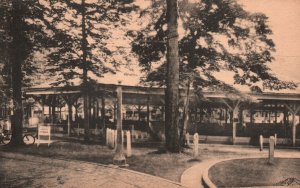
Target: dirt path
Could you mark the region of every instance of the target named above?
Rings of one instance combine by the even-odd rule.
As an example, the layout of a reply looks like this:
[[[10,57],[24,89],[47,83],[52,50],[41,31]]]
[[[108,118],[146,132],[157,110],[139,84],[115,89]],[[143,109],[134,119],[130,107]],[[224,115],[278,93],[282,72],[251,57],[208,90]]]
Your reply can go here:
[[[0,152],[0,187],[57,187],[83,187],[87,188],[92,187],[98,187],[111,188],[120,187],[124,188],[139,187],[163,187],[161,188],[170,187],[181,187],[179,184],[157,177],[118,168],[83,162],[78,161],[54,159],[18,154]]]

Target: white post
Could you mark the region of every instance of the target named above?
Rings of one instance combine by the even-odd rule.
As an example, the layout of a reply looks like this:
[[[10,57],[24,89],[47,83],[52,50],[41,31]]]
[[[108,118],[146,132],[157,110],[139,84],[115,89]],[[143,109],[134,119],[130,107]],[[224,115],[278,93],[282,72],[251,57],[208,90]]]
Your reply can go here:
[[[131,143],[131,138],[130,131],[126,131],[127,143],[127,157],[131,157],[132,156]]]
[[[273,164],[274,162],[274,140],[275,140],[274,136],[271,136],[269,139],[269,164]]]
[[[264,150],[263,149],[263,137],[264,136],[260,135],[259,140],[260,147],[260,151]]]
[[[199,148],[198,147],[199,143],[197,142],[199,142],[199,138],[198,133],[195,133],[194,136],[194,141],[193,139],[194,147],[194,157],[197,157],[199,153]]]
[[[187,146],[191,145],[190,144],[190,138],[189,140],[190,136],[189,133],[186,133]]]
[[[274,140],[275,138],[274,142],[274,146],[278,145],[277,144],[277,134],[275,132]]]

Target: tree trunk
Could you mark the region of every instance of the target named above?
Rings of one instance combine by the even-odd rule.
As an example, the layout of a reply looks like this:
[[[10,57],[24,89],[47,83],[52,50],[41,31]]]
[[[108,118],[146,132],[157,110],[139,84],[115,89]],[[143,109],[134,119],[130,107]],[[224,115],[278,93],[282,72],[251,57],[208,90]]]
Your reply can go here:
[[[121,86],[118,86],[117,89],[117,115],[116,113],[117,119],[116,125],[117,133],[117,141],[116,152],[113,159],[114,164],[119,165],[124,165],[126,164],[126,160],[124,154],[123,154],[122,129],[122,90]]]
[[[81,47],[82,55],[83,75],[83,83],[84,91],[83,95],[84,101],[83,100],[84,116],[84,140],[85,142],[89,142],[90,137],[89,130],[89,126],[90,122],[89,120],[90,116],[89,111],[89,98],[87,88],[88,81],[87,74],[88,70],[87,72],[87,37],[86,28],[85,11],[85,0],[82,0],[81,3],[81,7],[82,13],[81,11],[82,17],[81,23],[82,29],[82,36]]]
[[[189,96],[190,90],[190,81],[188,81],[187,86],[186,93],[186,97],[184,106],[183,117],[183,125],[180,131],[180,143],[182,147],[186,147],[185,137],[187,130],[189,118],[189,100],[190,94]],[[196,111],[197,113],[197,108]]]
[[[177,0],[167,0],[167,23],[168,29],[167,52],[167,85],[165,99],[165,127],[166,145],[166,149],[171,152],[180,152],[179,129],[178,130],[179,120],[178,114],[179,115],[178,109],[179,89],[178,87],[179,83],[179,68],[178,45],[178,27],[177,18],[178,20]]]
[[[22,133],[23,124],[22,126],[23,119],[22,100],[22,94],[21,90],[22,86],[22,70],[21,68],[24,61],[23,57],[25,56],[23,51],[25,46],[23,38],[22,25],[22,8],[20,0],[12,0],[12,25],[11,32],[13,40],[12,41],[11,56],[12,70],[11,74],[12,80],[12,88],[13,92],[12,93],[14,108],[12,119],[12,136],[11,145],[23,145]]]
[[[72,118],[73,120],[72,116],[73,112],[72,111],[72,105],[71,101],[68,101],[68,126],[67,130],[68,128],[67,132],[69,137],[71,136],[71,130]]]

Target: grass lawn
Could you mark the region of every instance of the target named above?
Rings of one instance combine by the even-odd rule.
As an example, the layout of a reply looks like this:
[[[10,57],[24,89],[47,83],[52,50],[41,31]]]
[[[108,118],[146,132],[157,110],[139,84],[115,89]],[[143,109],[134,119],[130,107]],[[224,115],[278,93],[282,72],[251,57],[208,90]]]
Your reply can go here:
[[[186,149],[184,153],[175,154],[160,152],[158,152],[159,144],[150,143],[151,144],[133,144],[132,149],[133,156],[125,159],[129,165],[128,169],[134,170],[168,179],[179,183],[181,175],[185,170],[203,160],[213,157],[220,157],[233,156],[232,152],[215,151],[205,147],[200,148],[200,155],[197,160],[193,160],[192,153],[192,149]],[[48,157],[79,160],[105,164],[112,164],[114,154],[114,150],[98,143],[90,144],[83,144],[81,141],[61,141],[53,143],[49,148],[45,145],[42,145],[38,148],[35,146],[20,147],[18,148],[0,147],[0,150],[4,151]]]
[[[209,177],[212,181],[217,187],[224,187],[259,186],[269,186],[280,185],[284,186],[292,184],[293,185],[300,185],[300,159],[286,158],[276,158],[273,165],[268,164],[268,160],[265,158],[255,158],[253,159],[241,159],[226,161],[218,163],[209,169]]]
[[[179,182],[181,174],[188,168],[194,165],[198,161],[191,161],[192,156],[189,152],[185,153],[176,154],[164,153],[157,152],[157,147],[148,147],[150,146],[143,147],[139,146],[132,149],[133,155],[132,157],[126,158],[126,162],[130,165],[126,168],[133,170],[153,175],[162,177],[171,180]],[[57,142],[48,148],[46,145],[42,145],[38,148],[34,146],[21,147],[17,148],[2,147],[1,150],[11,152],[49,157],[78,160],[104,164],[108,165],[112,164],[114,155],[114,150],[102,145],[98,144],[93,144],[89,145],[78,142]]]

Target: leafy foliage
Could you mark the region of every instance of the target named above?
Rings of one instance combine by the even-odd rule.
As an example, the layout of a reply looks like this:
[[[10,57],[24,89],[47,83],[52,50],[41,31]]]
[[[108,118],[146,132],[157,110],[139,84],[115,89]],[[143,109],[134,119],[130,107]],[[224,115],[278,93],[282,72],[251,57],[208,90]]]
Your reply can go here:
[[[293,89],[297,87],[296,83],[279,80],[271,71],[268,65],[274,60],[275,45],[270,36],[273,30],[267,25],[268,17],[261,13],[250,13],[246,11],[234,0],[226,0],[222,1],[214,0],[205,0],[193,2],[186,0],[181,0],[179,3],[179,13],[182,24],[183,34],[179,42],[180,68],[180,76],[181,80],[192,80],[194,88],[201,88],[208,87],[228,89],[232,87],[217,79],[214,74],[221,71],[229,71],[234,73],[233,77],[235,84],[246,85],[250,87],[252,91],[262,91],[262,89]],[[148,74],[144,81],[164,85],[166,68],[164,59],[166,51],[165,41],[167,40],[166,31],[165,6],[163,1],[153,1],[152,6],[141,12],[141,17],[152,21],[140,31],[131,31],[127,34],[135,38],[132,44],[133,51],[138,55],[140,63]],[[157,62],[163,62],[161,65]]]
[[[49,1],[44,1],[45,7],[50,7],[49,9],[44,11],[44,18],[49,21],[48,29],[51,30],[50,35],[52,39],[51,43],[49,43],[49,71],[55,75],[60,76],[55,84],[65,84],[70,85],[74,84],[74,81],[82,80],[91,81],[98,77],[102,77],[105,73],[110,72],[114,73],[115,69],[118,64],[114,57],[123,52],[120,50],[115,52],[110,46],[110,41],[113,36],[113,32],[119,25],[124,25],[129,21],[122,14],[126,14],[135,8],[131,0],[123,1],[101,1],[53,0]],[[90,72],[91,74],[85,75],[84,71]]]
[[[14,56],[12,38],[12,32],[15,31],[16,25],[12,22],[12,18],[13,14],[17,14],[22,17],[22,21],[20,25],[22,30],[18,38],[18,44],[21,50],[21,53],[19,58],[23,60],[22,67],[22,82],[23,86],[29,86],[37,81],[36,76],[40,74],[40,67],[43,65],[39,65],[37,61],[39,57],[33,55],[38,52],[42,52],[44,45],[48,40],[48,36],[44,26],[45,21],[42,16],[44,8],[38,1],[32,0],[21,0],[17,2],[21,7],[18,12],[14,12],[12,8],[12,2],[8,0],[4,0],[0,5],[0,13],[2,18],[1,23],[1,36],[0,43],[1,58],[2,56],[1,62],[2,66],[1,67],[3,78],[8,87],[12,87],[11,84],[11,68],[10,55]]]

